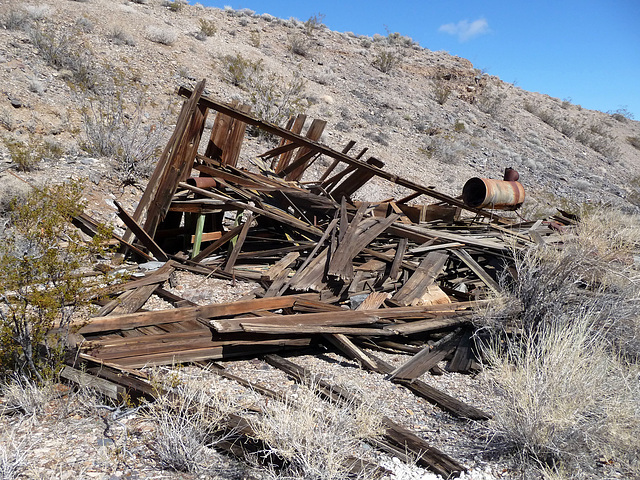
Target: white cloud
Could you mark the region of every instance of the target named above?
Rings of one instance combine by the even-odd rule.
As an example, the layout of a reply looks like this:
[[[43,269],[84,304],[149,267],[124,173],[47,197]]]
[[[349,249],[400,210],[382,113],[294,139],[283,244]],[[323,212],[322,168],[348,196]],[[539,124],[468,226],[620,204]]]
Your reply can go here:
[[[474,37],[488,33],[490,31],[488,23],[485,18],[480,18],[471,22],[467,20],[463,20],[457,23],[452,23],[441,25],[438,31],[458,36],[459,42],[464,42]]]

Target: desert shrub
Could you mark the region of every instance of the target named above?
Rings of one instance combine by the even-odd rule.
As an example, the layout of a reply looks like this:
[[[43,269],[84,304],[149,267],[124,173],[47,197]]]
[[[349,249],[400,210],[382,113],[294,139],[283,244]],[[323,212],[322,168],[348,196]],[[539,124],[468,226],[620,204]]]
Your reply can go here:
[[[259,32],[254,30],[250,34],[249,43],[255,48],[259,48],[261,43],[261,37]]]
[[[397,32],[391,32],[387,31],[388,33],[386,39],[387,43],[398,46],[403,47],[410,47],[417,44],[411,37],[405,36]]]
[[[632,137],[630,136],[626,138],[627,142],[632,146],[637,149],[640,150],[640,136],[638,136]]]
[[[220,383],[215,381],[193,379],[183,382],[178,379],[171,379],[172,384],[178,380],[178,385],[166,385],[168,392],[160,396],[149,408],[146,414],[146,420],[154,427],[146,443],[156,455],[159,464],[163,467],[178,471],[202,474],[225,473],[220,454],[213,450],[216,444],[225,440],[227,435],[224,431],[224,425],[230,415],[238,411],[238,406],[234,405]]]
[[[186,3],[182,0],[175,0],[173,1],[165,1],[164,4],[170,11],[174,12],[178,12],[182,11]]]
[[[629,120],[634,120],[634,116],[632,112],[630,112],[626,106],[622,106],[616,110],[608,111],[607,113],[612,116],[615,120],[622,122],[626,122]]]
[[[552,471],[564,470],[573,472],[573,478],[579,478],[586,473],[599,457],[613,462],[633,477],[639,473],[640,443],[635,433],[640,426],[640,416],[634,407],[640,399],[637,382],[630,371],[612,357],[599,333],[594,331],[589,313],[585,312],[582,316],[571,315],[571,322],[541,324],[517,337],[505,337],[501,344],[495,343],[484,351],[488,356],[499,397],[493,423],[493,442],[507,451],[515,449],[521,461],[535,470],[542,466]]]
[[[12,176],[8,176],[1,179],[0,184],[0,218],[3,224],[6,218],[4,218],[10,214],[12,208],[23,203],[27,197],[31,187],[26,183]]]
[[[9,138],[4,138],[4,142],[9,152],[12,161],[18,170],[25,172],[37,169],[41,162],[46,159],[56,159],[63,155],[64,151],[60,145],[54,142],[50,142],[34,136],[31,136],[27,142]]]
[[[522,461],[533,468],[543,467],[555,472],[563,470],[574,472],[576,478],[584,477],[596,458],[606,458],[620,466],[630,478],[639,475],[640,442],[634,432],[640,428],[640,413],[636,408],[640,394],[637,381],[637,365],[627,364],[640,360],[640,308],[636,302],[640,291],[640,275],[632,259],[638,251],[638,219],[615,212],[594,211],[583,213],[576,231],[565,235],[562,250],[552,246],[533,247],[515,254],[515,275],[503,284],[507,294],[490,313],[484,312],[483,321],[494,334],[484,347],[484,353],[494,370],[491,375],[501,396],[493,426],[494,439],[518,452]],[[501,333],[508,329],[519,333],[508,335]]]
[[[27,455],[31,449],[28,445],[26,445],[24,440],[19,442],[15,439],[18,428],[14,427],[11,432],[3,430],[0,441],[0,479],[7,480],[15,479],[20,477],[24,470],[28,469]],[[23,429],[25,427],[21,425]]]
[[[312,44],[308,37],[304,35],[300,34],[293,34],[288,37],[289,50],[293,53],[301,56],[306,57],[310,52]]]
[[[27,14],[32,21],[39,22],[45,20],[49,16],[51,12],[50,7],[46,5],[28,5],[24,7]]]
[[[250,91],[250,102],[253,113],[263,120],[267,122],[279,125],[292,116],[304,112],[306,105],[304,97],[305,83],[303,79],[299,76],[293,79],[285,79],[275,74],[270,74],[263,77],[259,77],[253,84]],[[250,133],[257,134],[263,134],[262,131],[250,128]]]
[[[304,23],[304,30],[306,35],[311,36],[317,30],[324,27],[323,20],[324,22],[325,14],[320,13],[310,16]]]
[[[4,143],[8,150],[13,164],[15,164],[17,169],[24,172],[36,170],[42,159],[41,154],[35,149],[34,149],[28,144],[19,140],[5,138]]]
[[[529,101],[525,101],[523,104],[523,109],[528,112],[533,114],[536,115],[538,108],[534,103]]]
[[[374,67],[384,73],[388,73],[400,65],[401,61],[401,56],[398,52],[393,49],[383,48],[377,49],[377,52],[372,63]]]
[[[170,108],[164,109],[160,115],[153,117],[150,112],[153,106],[149,101],[145,89],[135,89],[128,87],[124,78],[115,78],[115,83],[99,95],[91,95],[84,98],[81,112],[83,129],[81,141],[82,148],[91,154],[113,158],[116,178],[124,185],[135,185],[151,174],[154,158],[158,153],[161,144],[168,132],[168,117],[171,112]]]
[[[307,388],[299,388],[295,397],[289,396],[281,403],[271,403],[262,416],[251,423],[257,435],[268,447],[268,452],[260,452],[260,456],[274,456],[285,460],[287,466],[278,473],[272,472],[272,478],[293,478],[335,480],[347,478],[368,478],[365,472],[350,475],[349,457],[358,451],[361,440],[374,438],[381,433],[380,415],[368,404],[339,404],[334,401],[322,401]]]
[[[94,27],[94,25],[92,21],[86,17],[81,17],[76,20],[75,25],[78,30],[84,33],[89,33],[93,31]]]
[[[263,63],[261,59],[254,61],[248,59],[238,53],[234,56],[230,55],[223,57],[222,62],[225,69],[228,80],[234,85],[246,88],[252,83],[253,78],[263,75],[264,71]]]
[[[205,19],[200,17],[199,22],[199,28],[200,26],[199,34],[204,38],[212,36],[217,32],[217,27],[214,21]]]
[[[177,34],[173,30],[169,30],[165,28],[152,26],[147,29],[146,34],[148,39],[153,42],[169,46],[173,45],[177,39]]]
[[[239,54],[226,56],[222,59],[230,82],[246,90],[248,94],[248,102],[252,107],[253,113],[264,121],[276,124],[280,124],[291,116],[304,112],[306,101],[303,97],[305,86],[304,80],[299,76],[289,80],[272,73],[265,72],[262,60],[252,61]],[[259,129],[249,128],[250,133],[257,134],[263,134]]]
[[[432,87],[433,91],[434,99],[439,105],[444,105],[449,97],[451,95],[452,91],[451,87],[447,84],[445,80],[442,79],[432,82]]]
[[[476,106],[483,112],[495,117],[500,113],[505,97],[497,93],[491,87],[485,87],[475,99]]]
[[[122,45],[135,46],[135,41],[131,35],[126,32],[121,26],[116,26],[109,32],[108,36],[114,44],[118,45]]]
[[[0,372],[4,376],[12,372],[42,381],[54,373],[62,360],[68,341],[69,328],[72,316],[76,309],[86,303],[86,292],[79,270],[91,260],[92,255],[101,252],[99,235],[89,244],[82,238],[80,232],[70,225],[71,218],[81,212],[83,208],[81,185],[75,183],[32,190],[23,204],[17,205],[11,212],[10,223],[0,248]],[[48,333],[55,325],[58,333],[54,335]]]
[[[454,125],[454,131],[458,133],[464,132],[466,129],[464,122],[457,120]]]
[[[13,9],[8,11],[2,19],[2,25],[8,30],[23,30],[29,25],[30,19],[26,11],[22,10]]]
[[[96,84],[96,78],[93,52],[79,41],[78,31],[73,29],[64,30],[46,29],[37,25],[30,29],[30,38],[32,43],[46,62],[51,66],[59,70],[70,70],[74,84],[83,89],[92,89]]]

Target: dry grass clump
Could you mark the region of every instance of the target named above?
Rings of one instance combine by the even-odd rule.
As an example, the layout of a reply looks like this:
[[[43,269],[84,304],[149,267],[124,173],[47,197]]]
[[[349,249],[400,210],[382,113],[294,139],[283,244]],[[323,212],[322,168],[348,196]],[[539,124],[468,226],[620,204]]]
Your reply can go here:
[[[147,440],[147,445],[156,455],[158,463],[164,468],[178,471],[202,474],[224,473],[223,458],[214,448],[216,444],[224,440],[228,434],[224,430],[224,425],[230,414],[234,413],[238,410],[219,382],[201,379],[191,379],[169,389],[169,393],[162,395],[151,405],[145,417],[153,426],[153,432]]]
[[[494,343],[485,350],[501,400],[493,421],[494,441],[498,446],[515,449],[517,458],[525,464],[532,464],[534,468],[544,467],[552,470],[563,469],[574,472],[574,478],[586,477],[594,473],[596,462],[603,459],[622,471],[640,473],[640,440],[636,434],[640,428],[640,413],[637,409],[640,396],[635,372],[627,368],[612,355],[601,335],[594,333],[589,311],[580,317],[571,316],[571,322],[540,325],[518,337],[507,338],[503,343]]]
[[[173,45],[177,40],[177,33],[171,30],[161,27],[152,26],[147,29],[146,34],[148,39],[153,42],[169,46]]]
[[[268,446],[269,451],[259,453],[266,458],[278,458],[284,460],[285,466],[282,470],[271,469],[270,478],[292,478],[326,480],[335,480],[347,478],[368,478],[365,471],[350,477],[350,458],[358,453],[362,440],[374,438],[381,433],[381,415],[368,404],[338,404],[321,400],[308,388],[300,387],[295,394],[290,395],[281,403],[271,403],[261,416],[251,423],[259,438]]]
[[[0,391],[2,395],[2,404],[0,407],[0,414],[4,411],[13,412],[19,412],[27,416],[33,417],[44,412],[47,405],[56,395],[54,387],[51,382],[46,382],[42,384],[37,383],[24,376],[18,375],[5,381],[0,387]]]
[[[548,477],[562,478],[562,472],[571,472],[570,478],[600,478],[603,472],[597,468],[598,462],[631,477],[640,476],[640,440],[636,434],[640,429],[640,388],[638,381],[638,362],[640,356],[640,272],[634,258],[639,249],[640,225],[637,218],[610,211],[586,212],[573,232],[565,234],[561,248],[554,246],[533,247],[516,255],[514,278],[503,282],[508,293],[482,318],[486,329],[492,333],[482,348],[485,357],[492,369],[491,376],[501,397],[492,425],[495,441],[502,447],[510,448],[534,477],[544,471]]]

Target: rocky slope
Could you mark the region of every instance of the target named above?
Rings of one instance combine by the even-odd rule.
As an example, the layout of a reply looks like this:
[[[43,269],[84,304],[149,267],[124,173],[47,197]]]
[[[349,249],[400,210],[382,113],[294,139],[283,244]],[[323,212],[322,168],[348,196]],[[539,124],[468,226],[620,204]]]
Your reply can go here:
[[[623,115],[582,109],[579,105],[524,90],[475,69],[469,61],[420,46],[400,34],[370,37],[331,31],[317,22],[279,19],[245,10],[216,9],[152,0],[125,1],[93,0],[45,0],[32,4],[5,2],[0,6],[0,84],[0,136],[6,141],[23,141],[25,145],[44,144],[41,167],[23,176],[37,182],[72,177],[89,177],[100,192],[97,198],[122,195],[117,188],[122,159],[103,158],[92,145],[83,110],[99,120],[127,121],[129,134],[140,140],[152,129],[151,141],[163,144],[157,133],[168,134],[179,100],[174,94],[176,87],[207,78],[207,94],[224,101],[241,100],[260,110],[268,96],[305,110],[309,117],[328,121],[322,142],[340,150],[350,139],[357,142],[354,152],[368,146],[368,154],[383,160],[388,170],[458,196],[465,181],[472,176],[500,177],[505,166],[518,169],[529,196],[522,213],[527,216],[570,202],[610,203],[624,209],[635,209],[640,201],[640,124]],[[372,182],[360,195],[371,200],[403,195],[401,189],[389,190],[389,185]],[[264,139],[255,139],[244,147],[243,162],[266,148]],[[234,77],[229,68],[240,64],[253,69],[251,79]],[[3,145],[3,170],[12,166],[10,151]],[[109,211],[109,206],[99,202],[94,209]],[[288,86],[291,96],[283,101]]]

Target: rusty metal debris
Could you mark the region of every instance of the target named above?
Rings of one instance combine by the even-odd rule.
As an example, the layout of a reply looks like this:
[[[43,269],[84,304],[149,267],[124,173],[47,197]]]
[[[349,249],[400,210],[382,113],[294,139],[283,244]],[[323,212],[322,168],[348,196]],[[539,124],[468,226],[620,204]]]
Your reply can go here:
[[[487,191],[463,194],[463,201],[388,172],[380,159],[366,156],[366,148],[353,155],[355,141],[338,151],[317,142],[327,122],[297,116],[284,128],[263,122],[249,113],[247,106],[225,104],[204,96],[204,80],[192,91],[181,87],[179,94],[187,97],[172,135],[134,213],[118,206],[118,214],[129,230],[119,240],[122,254],[144,263],[155,258],[164,266],[142,278],[104,290],[101,312],[78,330],[78,359],[88,372],[142,395],[150,392],[140,368],[147,366],[253,357],[278,352],[311,351],[321,345],[356,360],[363,368],[379,372],[456,416],[485,420],[488,415],[418,380],[427,370],[438,374],[442,360],[450,371],[469,372],[479,369],[471,336],[473,308],[501,290],[498,280],[501,271],[511,266],[512,251],[556,237],[553,224],[519,222],[483,208],[520,205],[524,199],[523,187],[518,182],[472,179],[472,187]],[[206,276],[255,281],[256,289],[238,302],[199,306],[162,288],[178,268]],[[237,166],[247,125],[276,136],[280,144],[252,160],[252,169]],[[354,201],[354,194],[374,177],[414,192],[403,198],[378,202]],[[447,477],[465,468],[434,449],[421,457],[431,468]],[[396,448],[423,454],[428,450],[424,441],[392,427]],[[414,355],[404,366],[395,369],[373,355],[373,350],[409,353]],[[160,311],[140,310],[153,293],[172,303],[176,308]],[[86,214],[75,220],[87,233],[95,229],[95,223]],[[320,157],[330,158],[329,166],[313,177],[310,172]],[[207,116],[215,114],[208,141],[202,142]],[[572,221],[560,216],[554,221],[564,226]]]

